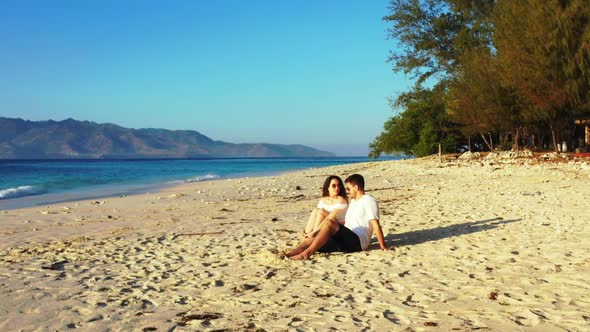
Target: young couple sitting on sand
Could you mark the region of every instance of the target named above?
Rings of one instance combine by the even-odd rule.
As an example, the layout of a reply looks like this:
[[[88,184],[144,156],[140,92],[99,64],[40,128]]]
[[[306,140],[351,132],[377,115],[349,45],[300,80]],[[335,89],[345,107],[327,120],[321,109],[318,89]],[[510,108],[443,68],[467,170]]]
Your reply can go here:
[[[378,204],[375,198],[365,193],[364,188],[364,178],[358,174],[354,174],[345,179],[344,184],[340,177],[332,175],[327,178],[323,186],[323,196],[320,200],[317,208],[313,210],[303,232],[303,238],[300,244],[294,249],[285,255],[290,258],[296,260],[307,259],[316,252],[356,252],[366,250],[369,246],[373,232],[375,232],[380,246],[382,250],[387,250],[382,230],[379,221],[379,213]]]

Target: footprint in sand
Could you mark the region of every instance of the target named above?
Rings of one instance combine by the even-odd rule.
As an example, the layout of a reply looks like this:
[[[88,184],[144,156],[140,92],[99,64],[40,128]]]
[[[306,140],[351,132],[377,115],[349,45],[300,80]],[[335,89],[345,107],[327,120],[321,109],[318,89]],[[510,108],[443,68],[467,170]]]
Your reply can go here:
[[[383,313],[383,317],[393,323],[397,325],[406,325],[410,324],[410,320],[406,317],[389,310],[385,310]]]
[[[304,321],[300,318],[296,317],[293,317],[291,321],[288,325],[288,326],[293,327],[298,327],[302,325]]]
[[[99,321],[104,320],[104,316],[100,314],[96,314],[90,318],[85,322],[90,323]]]
[[[515,317],[514,321],[519,325],[528,327],[532,327],[538,325],[541,321],[540,317],[541,318],[546,318],[546,317],[542,311],[538,310],[525,310],[515,315]]]

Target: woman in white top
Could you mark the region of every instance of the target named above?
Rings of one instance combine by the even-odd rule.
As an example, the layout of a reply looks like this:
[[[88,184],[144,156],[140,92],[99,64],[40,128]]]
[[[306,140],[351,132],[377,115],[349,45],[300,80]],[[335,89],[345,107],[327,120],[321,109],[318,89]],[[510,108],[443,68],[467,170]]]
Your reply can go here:
[[[326,177],[322,190],[322,196],[316,208],[312,211],[307,223],[303,231],[303,237],[309,237],[315,235],[319,230],[324,220],[329,216],[344,225],[344,219],[348,206],[348,201],[347,196],[342,179],[334,175]]]

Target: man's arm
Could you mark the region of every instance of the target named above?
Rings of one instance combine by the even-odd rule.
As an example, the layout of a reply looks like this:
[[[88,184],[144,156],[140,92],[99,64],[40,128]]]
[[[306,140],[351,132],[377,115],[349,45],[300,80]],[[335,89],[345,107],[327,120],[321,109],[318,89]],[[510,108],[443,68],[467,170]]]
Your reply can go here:
[[[386,250],[388,249],[386,243],[385,245],[385,241],[383,233],[378,219],[374,219],[370,221],[370,222],[377,237],[381,250]]]

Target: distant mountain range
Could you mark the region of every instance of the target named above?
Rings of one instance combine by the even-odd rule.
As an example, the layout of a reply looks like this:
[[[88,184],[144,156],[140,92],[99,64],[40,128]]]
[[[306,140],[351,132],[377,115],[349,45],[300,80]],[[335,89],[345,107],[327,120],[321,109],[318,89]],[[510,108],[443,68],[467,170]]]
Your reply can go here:
[[[213,140],[197,131],[185,130],[143,129],[130,129],[107,123],[101,124],[93,122],[70,119],[59,121],[30,121],[19,119],[0,117],[0,159],[50,159],[113,158],[196,158],[219,157],[314,157],[333,156],[333,154],[302,145],[254,144],[236,144]]]

